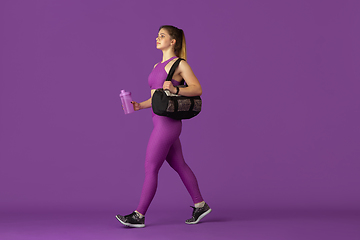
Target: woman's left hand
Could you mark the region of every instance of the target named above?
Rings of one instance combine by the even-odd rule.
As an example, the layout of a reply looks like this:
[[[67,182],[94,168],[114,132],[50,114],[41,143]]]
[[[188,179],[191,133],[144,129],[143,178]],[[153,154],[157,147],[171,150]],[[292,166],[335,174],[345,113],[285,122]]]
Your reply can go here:
[[[177,90],[176,87],[174,87],[171,81],[165,81],[163,85],[163,89],[166,90],[164,89],[169,89],[171,93],[176,93]]]

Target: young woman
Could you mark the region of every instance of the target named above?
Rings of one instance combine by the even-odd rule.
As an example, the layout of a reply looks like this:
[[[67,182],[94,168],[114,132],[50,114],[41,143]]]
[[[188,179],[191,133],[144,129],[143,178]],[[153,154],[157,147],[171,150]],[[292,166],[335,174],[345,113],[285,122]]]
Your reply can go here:
[[[139,204],[136,210],[132,213],[126,216],[116,215],[116,218],[123,224],[130,227],[145,227],[145,214],[156,192],[159,169],[166,160],[173,169],[178,173],[186,188],[191,196],[195,206],[192,214],[192,218],[185,221],[188,224],[196,224],[211,211],[210,207],[205,203],[201,195],[195,175],[185,162],[183,157],[181,145],[179,138],[181,132],[182,124],[181,120],[176,120],[166,117],[156,115],[152,113],[154,128],[151,134],[147,147],[145,163],[145,179]],[[148,80],[151,90],[151,96],[157,88],[169,89],[171,92],[186,96],[200,96],[203,92],[200,84],[189,65],[186,61],[181,61],[174,74],[172,81],[165,81],[168,73],[172,65],[178,57],[186,59],[186,48],[184,31],[173,26],[165,25],[160,27],[156,41],[157,48],[163,52],[163,56],[162,61],[156,64],[149,76]],[[139,103],[132,101],[135,111],[151,107],[151,97],[147,100]],[[184,88],[177,87],[184,78],[188,86]]]

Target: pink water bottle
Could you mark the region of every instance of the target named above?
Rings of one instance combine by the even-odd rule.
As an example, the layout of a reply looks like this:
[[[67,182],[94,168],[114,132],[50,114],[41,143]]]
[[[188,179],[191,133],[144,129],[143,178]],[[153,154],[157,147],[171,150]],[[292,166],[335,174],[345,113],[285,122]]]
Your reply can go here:
[[[126,114],[128,114],[134,112],[133,104],[132,103],[131,92],[126,92],[125,90],[121,90],[120,96],[122,103],[125,115]]]

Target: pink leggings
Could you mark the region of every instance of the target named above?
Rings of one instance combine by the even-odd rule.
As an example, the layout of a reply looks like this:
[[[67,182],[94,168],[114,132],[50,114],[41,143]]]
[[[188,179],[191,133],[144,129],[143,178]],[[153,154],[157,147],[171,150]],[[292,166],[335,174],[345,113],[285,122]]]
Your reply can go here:
[[[164,162],[166,160],[173,169],[178,173],[186,188],[191,196],[194,203],[202,202],[203,200],[198,185],[197,180],[193,172],[185,162],[183,157],[181,145],[179,137],[181,132],[182,125],[181,121],[153,114],[153,121],[154,127],[149,140],[146,153],[145,166],[145,179],[139,204],[136,210],[144,216],[156,192],[158,180],[158,173],[160,168]]]

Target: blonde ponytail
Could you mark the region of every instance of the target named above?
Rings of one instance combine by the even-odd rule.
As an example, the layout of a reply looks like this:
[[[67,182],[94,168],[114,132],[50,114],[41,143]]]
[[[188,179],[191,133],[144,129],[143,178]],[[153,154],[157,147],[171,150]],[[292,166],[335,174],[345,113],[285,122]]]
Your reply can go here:
[[[182,41],[181,41],[182,43],[181,48],[178,55],[179,58],[183,58],[183,59],[187,60],[186,44],[185,36],[183,31],[184,30],[180,29],[182,37]]]

